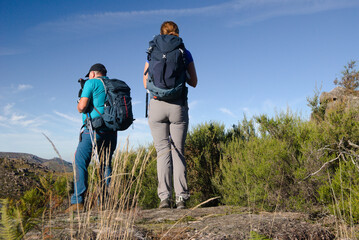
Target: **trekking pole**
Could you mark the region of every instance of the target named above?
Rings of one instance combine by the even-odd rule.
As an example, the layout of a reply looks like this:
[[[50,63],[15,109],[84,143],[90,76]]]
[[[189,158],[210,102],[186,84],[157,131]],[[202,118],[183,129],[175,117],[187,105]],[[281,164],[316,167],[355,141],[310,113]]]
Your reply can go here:
[[[147,89],[146,92],[146,103],[145,114],[145,118],[149,117],[148,116],[148,94],[149,96],[148,92],[149,93]]]
[[[99,157],[97,151],[97,146],[94,138],[94,134],[91,121],[90,115],[91,114],[87,113],[87,118],[88,124],[87,124],[89,129],[90,137],[91,140],[94,153],[96,162],[98,164],[100,164]]]

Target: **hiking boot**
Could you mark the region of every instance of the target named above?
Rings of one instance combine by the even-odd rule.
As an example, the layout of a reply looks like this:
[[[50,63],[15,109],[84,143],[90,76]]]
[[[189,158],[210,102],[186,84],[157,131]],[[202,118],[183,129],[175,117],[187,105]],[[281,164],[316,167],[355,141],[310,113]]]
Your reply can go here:
[[[65,210],[65,213],[72,213],[76,212],[80,211],[78,212],[83,212],[84,210],[84,205],[83,203],[79,203],[77,204],[73,204],[68,208]]]
[[[159,206],[160,210],[162,208],[170,208],[171,206],[170,201],[167,197],[167,199],[161,201]]]
[[[182,196],[180,196],[176,198],[176,208],[179,209],[185,209],[186,207],[185,201]]]

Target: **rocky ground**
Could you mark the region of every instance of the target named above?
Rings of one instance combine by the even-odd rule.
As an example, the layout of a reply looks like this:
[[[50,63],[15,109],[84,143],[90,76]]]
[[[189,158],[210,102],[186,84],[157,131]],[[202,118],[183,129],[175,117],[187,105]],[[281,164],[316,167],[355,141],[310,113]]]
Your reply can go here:
[[[26,160],[19,159],[15,160],[10,160],[6,158],[0,158],[0,198],[7,198],[18,199],[22,196],[24,192],[28,190],[36,187],[40,185],[39,181],[39,177],[47,174],[52,172],[48,168],[42,165],[34,163],[31,163]]]
[[[346,239],[338,237],[338,224],[333,216],[312,216],[306,214],[296,213],[270,213],[266,212],[252,213],[243,208],[220,206],[221,207],[201,208],[190,210],[164,209],[138,210],[136,213],[134,225],[124,227],[130,213],[126,213],[117,214],[115,218],[111,221],[112,227],[104,226],[103,220],[109,217],[114,212],[106,211],[99,212],[95,211],[82,213],[80,215],[70,216],[67,214],[61,213],[54,216],[37,230],[35,229],[28,233],[24,239],[108,239],[98,237],[105,232],[111,231],[114,236],[123,236],[110,239],[123,239],[124,235],[130,236],[129,239],[244,239],[276,239],[281,240],[288,239]],[[88,219],[87,224],[83,225],[83,219]]]
[[[26,191],[40,186],[40,176],[45,176],[49,174],[58,175],[64,175],[64,171],[72,176],[72,164],[58,159],[46,160],[30,154],[20,153],[16,153],[0,152],[0,199],[2,198],[19,199],[24,193]]]

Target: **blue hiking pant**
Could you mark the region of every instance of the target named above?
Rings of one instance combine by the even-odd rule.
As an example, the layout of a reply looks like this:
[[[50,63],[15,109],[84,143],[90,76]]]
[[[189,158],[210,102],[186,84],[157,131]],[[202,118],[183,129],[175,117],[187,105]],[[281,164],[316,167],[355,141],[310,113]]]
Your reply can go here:
[[[85,129],[81,134],[79,143],[75,154],[74,193],[71,198],[71,204],[84,203],[84,195],[88,187],[88,171],[87,169],[91,160],[92,152],[92,143],[90,135],[89,130]],[[97,131],[93,133],[96,140],[100,162],[101,169],[100,174],[102,174],[101,179],[105,179],[103,177],[104,174],[107,186],[110,182],[110,176],[112,171],[111,164],[112,154],[116,148],[117,142],[117,132],[111,131]]]

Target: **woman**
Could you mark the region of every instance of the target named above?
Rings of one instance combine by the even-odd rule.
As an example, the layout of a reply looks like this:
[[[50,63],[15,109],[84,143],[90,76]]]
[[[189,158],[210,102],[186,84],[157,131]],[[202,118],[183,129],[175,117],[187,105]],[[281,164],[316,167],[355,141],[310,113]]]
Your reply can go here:
[[[159,208],[171,208],[172,184],[172,174],[173,176],[173,182],[176,198],[176,207],[180,209],[185,208],[185,201],[189,199],[189,194],[186,177],[186,164],[184,156],[184,146],[188,128],[188,115],[187,90],[186,83],[195,88],[197,84],[197,76],[192,56],[188,50],[184,49],[183,54],[183,70],[185,75],[187,75],[187,79],[179,96],[174,99],[168,100],[159,100],[151,91],[151,98],[149,106],[149,124],[154,141],[157,154],[158,193],[161,202]],[[173,40],[178,41],[182,43],[182,39],[179,38],[179,30],[177,25],[171,21],[166,21],[161,25],[160,36],[155,36],[154,41],[159,38],[164,38],[166,34]],[[149,70],[156,71],[156,67],[151,68],[149,61],[145,63],[143,82],[144,86],[147,90],[147,83],[149,75]],[[150,73],[152,76],[157,74]]]

